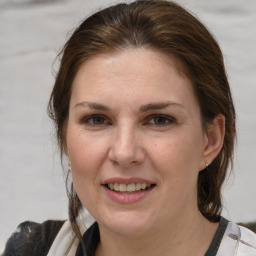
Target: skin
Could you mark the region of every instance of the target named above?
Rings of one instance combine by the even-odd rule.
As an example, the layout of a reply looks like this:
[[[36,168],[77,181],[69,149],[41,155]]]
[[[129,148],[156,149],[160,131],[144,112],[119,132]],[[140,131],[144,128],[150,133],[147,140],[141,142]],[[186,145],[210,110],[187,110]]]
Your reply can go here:
[[[94,56],[83,64],[80,68],[73,83],[66,137],[66,153],[71,164],[73,181],[77,193],[82,203],[97,221],[99,225],[101,240],[96,255],[116,255],[121,251],[123,255],[172,255],[204,255],[216,231],[218,224],[208,222],[200,213],[197,207],[197,181],[198,173],[217,156],[222,146],[224,133],[224,116],[218,116],[207,131],[203,131],[199,106],[190,81],[178,71],[173,60],[156,51],[141,48],[139,49],[128,49],[118,52]],[[121,203],[114,201],[109,197],[103,184],[109,178],[139,178],[146,179],[156,186],[142,200],[132,203]]]

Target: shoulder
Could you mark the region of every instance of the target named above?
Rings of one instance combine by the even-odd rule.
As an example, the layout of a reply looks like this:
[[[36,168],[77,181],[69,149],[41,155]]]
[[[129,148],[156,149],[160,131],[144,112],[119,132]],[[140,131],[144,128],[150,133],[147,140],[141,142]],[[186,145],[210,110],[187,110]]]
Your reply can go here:
[[[255,233],[249,229],[245,227],[238,225],[237,226],[239,227],[240,231],[240,235],[241,243],[242,243],[246,246],[253,248],[254,248],[254,253],[255,253],[254,255],[256,256],[256,233]]]
[[[32,256],[36,255],[37,256],[42,256],[47,255],[48,252],[52,243],[64,222],[65,221],[61,221],[49,220],[40,224],[35,222],[27,221],[20,224],[15,232],[11,236],[8,240],[6,244],[5,250],[3,256],[13,256],[11,255],[20,256],[28,256],[28,255]]]
[[[227,255],[246,256],[256,256],[256,234],[250,230],[246,228],[236,224],[232,222],[229,222],[227,227],[223,238],[218,251],[217,256]]]

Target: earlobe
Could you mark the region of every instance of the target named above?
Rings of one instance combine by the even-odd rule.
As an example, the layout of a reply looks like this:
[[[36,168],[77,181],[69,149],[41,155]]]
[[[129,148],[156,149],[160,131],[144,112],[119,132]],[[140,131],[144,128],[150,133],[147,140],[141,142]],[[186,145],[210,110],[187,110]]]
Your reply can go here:
[[[210,165],[213,160],[217,157],[222,148],[225,134],[225,119],[224,115],[220,114],[219,115],[215,117],[212,123],[208,125],[206,133],[207,141],[203,153],[202,161],[200,170],[206,169],[206,165]]]

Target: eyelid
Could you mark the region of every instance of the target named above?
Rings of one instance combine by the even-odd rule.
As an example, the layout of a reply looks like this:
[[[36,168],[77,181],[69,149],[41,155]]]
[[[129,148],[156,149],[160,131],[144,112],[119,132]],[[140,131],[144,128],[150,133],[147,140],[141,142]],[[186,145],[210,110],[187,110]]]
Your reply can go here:
[[[100,127],[106,125],[112,125],[112,123],[110,118],[103,114],[88,114],[86,115],[81,117],[78,122],[83,125],[94,127]],[[172,116],[164,114],[152,114],[148,116],[144,118],[144,119],[142,122],[143,125],[158,126],[156,127],[167,126],[177,122],[176,118],[175,118]],[[162,121],[166,121],[165,122],[161,124],[161,122],[159,123],[157,123],[153,120],[156,118],[162,118]],[[95,120],[92,119],[101,118],[103,119],[103,123],[94,123]]]
[[[88,115],[87,115],[83,117],[79,120],[79,123],[90,126],[93,126],[97,127],[98,126],[102,126],[110,123],[109,117],[108,119],[104,114],[90,114]],[[100,124],[91,124],[88,122],[94,118],[102,118],[104,119],[104,123]]]
[[[172,124],[176,122],[176,119],[173,117],[168,115],[162,114],[153,114],[149,116],[148,116],[145,121],[146,123],[146,124],[158,126],[167,126]],[[156,118],[159,117],[167,120],[168,122],[164,124],[154,124],[156,123],[152,124],[148,122],[155,118]]]

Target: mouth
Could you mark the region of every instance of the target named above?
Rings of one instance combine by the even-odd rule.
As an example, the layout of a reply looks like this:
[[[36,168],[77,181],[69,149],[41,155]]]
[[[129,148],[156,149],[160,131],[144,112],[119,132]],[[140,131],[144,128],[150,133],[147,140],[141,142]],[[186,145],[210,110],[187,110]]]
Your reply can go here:
[[[132,194],[140,191],[144,191],[154,187],[155,186],[156,186],[155,184],[139,183],[132,183],[128,184],[118,183],[107,183],[109,184],[105,184],[106,188],[115,192],[123,194]]]

